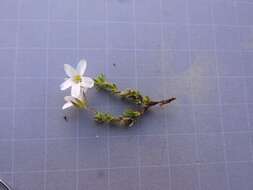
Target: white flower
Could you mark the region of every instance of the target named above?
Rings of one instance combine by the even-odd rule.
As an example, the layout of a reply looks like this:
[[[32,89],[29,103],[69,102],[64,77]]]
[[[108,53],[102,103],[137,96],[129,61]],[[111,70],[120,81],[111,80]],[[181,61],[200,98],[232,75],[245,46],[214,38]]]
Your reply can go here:
[[[64,99],[66,102],[63,106],[62,108],[63,110],[74,106],[75,107],[81,109],[85,108],[87,105],[83,98],[80,97],[78,98],[70,96],[65,96]]]
[[[71,66],[67,64],[64,64],[64,69],[69,78],[60,85],[61,90],[65,90],[71,87],[71,96],[78,98],[80,96],[81,90],[82,88],[82,92],[86,92],[88,88],[92,88],[94,86],[94,82],[92,78],[86,77],[83,76],[87,66],[87,64],[86,60],[80,60],[75,70],[72,66]]]

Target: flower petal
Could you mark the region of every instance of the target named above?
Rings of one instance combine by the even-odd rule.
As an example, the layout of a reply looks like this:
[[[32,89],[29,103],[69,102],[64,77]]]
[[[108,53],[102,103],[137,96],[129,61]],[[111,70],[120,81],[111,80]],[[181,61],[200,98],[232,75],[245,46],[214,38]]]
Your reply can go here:
[[[66,102],[72,102],[75,98],[71,96],[65,96],[64,99]]]
[[[86,77],[82,77],[82,81],[81,86],[85,88],[92,88],[94,85],[94,80],[92,78]]]
[[[64,104],[62,108],[63,110],[73,106],[74,105],[70,102],[68,102]]]
[[[74,84],[73,86],[72,84],[71,95],[72,96],[78,98],[80,95],[80,85],[78,84]]]
[[[84,73],[87,67],[87,61],[83,59],[81,60],[80,60],[77,66],[77,72],[80,73],[78,74],[82,76]]]
[[[71,79],[67,79],[67,80],[63,82],[60,86],[61,90],[65,90],[69,88],[69,86],[70,88],[72,84],[72,80]]]
[[[83,86],[82,90],[84,94],[87,92],[88,88],[84,88]]]
[[[87,88],[83,88],[80,84],[80,94],[78,98],[79,99],[83,100],[84,98],[85,100],[85,93],[87,90]]]
[[[64,65],[64,69],[66,73],[69,77],[73,77],[77,75],[78,75],[78,73],[71,65],[65,64]]]

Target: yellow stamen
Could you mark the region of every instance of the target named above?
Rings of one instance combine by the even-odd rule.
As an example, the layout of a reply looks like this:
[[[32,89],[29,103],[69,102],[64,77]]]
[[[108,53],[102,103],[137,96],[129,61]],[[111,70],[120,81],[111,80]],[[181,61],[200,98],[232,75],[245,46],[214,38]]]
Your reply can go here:
[[[73,77],[73,81],[77,83],[79,83],[83,80],[82,79],[80,75],[77,75]]]

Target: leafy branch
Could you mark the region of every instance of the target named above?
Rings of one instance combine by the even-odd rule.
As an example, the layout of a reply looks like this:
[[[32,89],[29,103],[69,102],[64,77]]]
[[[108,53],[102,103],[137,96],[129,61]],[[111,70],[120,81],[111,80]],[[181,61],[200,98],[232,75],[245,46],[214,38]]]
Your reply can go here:
[[[96,88],[99,90],[103,90],[109,92],[114,95],[118,97],[126,100],[137,105],[144,107],[149,107],[154,106],[158,104],[161,106],[168,104],[175,100],[177,98],[173,97],[168,99],[157,101],[155,101],[151,100],[149,96],[143,96],[138,90],[128,89],[120,91],[117,86],[117,85],[106,80],[106,79],[105,75],[101,74],[96,78],[94,79]]]
[[[130,127],[134,125],[136,121],[142,114],[141,112],[129,109],[128,108],[123,114],[119,116],[115,116],[109,113],[100,112],[96,112],[95,117],[94,117],[96,122],[101,123],[101,124],[104,123],[115,125],[117,125],[125,127]]]
[[[174,97],[165,100],[155,101],[151,100],[151,98],[147,96],[143,96],[140,92],[136,90],[128,89],[122,91],[118,89],[117,85],[106,80],[105,76],[102,74],[95,79],[94,78],[96,88],[99,90],[103,90],[108,92],[115,96],[139,106],[140,106],[140,110],[134,110],[130,109],[126,110],[123,114],[119,116],[115,116],[109,113],[101,112],[96,112],[94,118],[98,123],[104,123],[129,127],[133,126],[139,117],[140,118],[147,111],[152,107],[158,105],[161,107],[170,103],[177,99]]]

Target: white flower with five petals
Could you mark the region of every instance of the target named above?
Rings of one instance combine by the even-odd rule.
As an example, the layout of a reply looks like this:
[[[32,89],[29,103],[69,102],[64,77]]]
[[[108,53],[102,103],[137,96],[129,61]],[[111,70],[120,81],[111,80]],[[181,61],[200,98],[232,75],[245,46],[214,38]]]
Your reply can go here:
[[[64,69],[69,78],[64,81],[60,86],[61,90],[65,90],[71,87],[71,96],[77,98],[79,97],[81,93],[86,92],[88,88],[92,88],[94,85],[94,80],[91,78],[83,76],[87,66],[87,64],[86,60],[80,60],[75,70],[72,66],[71,66],[67,64],[64,64]]]

